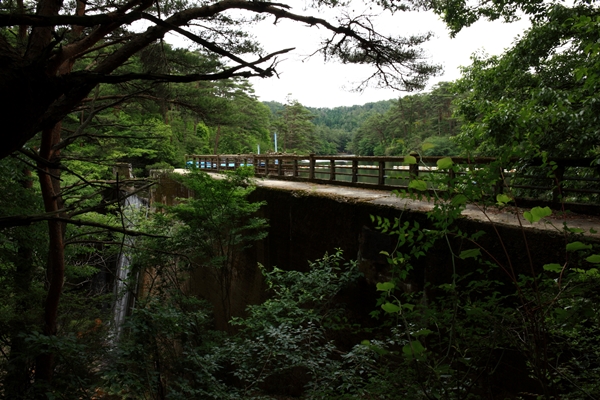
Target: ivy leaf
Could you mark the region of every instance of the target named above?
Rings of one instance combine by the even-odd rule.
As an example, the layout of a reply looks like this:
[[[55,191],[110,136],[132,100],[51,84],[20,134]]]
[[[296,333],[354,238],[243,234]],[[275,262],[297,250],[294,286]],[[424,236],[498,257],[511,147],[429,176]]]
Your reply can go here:
[[[400,307],[392,303],[388,303],[382,304],[381,307],[385,312],[390,313],[397,313],[400,311]]]
[[[404,164],[416,164],[417,162],[416,158],[413,156],[405,156],[404,159]]]
[[[422,151],[425,151],[431,149],[435,147],[435,144],[428,142],[424,143],[423,143],[421,147]]]
[[[534,223],[537,222],[543,218],[551,215],[552,213],[551,209],[548,207],[533,207],[530,212],[527,211],[523,214],[526,220],[527,219],[530,223]]]
[[[589,244],[585,244],[579,241],[575,241],[577,242],[573,242],[566,245],[566,251],[575,251],[587,249],[591,249],[592,247],[593,246]]]
[[[427,184],[425,181],[421,180],[413,180],[409,183],[408,187],[414,189],[421,191],[423,191],[427,190]]]
[[[462,251],[459,256],[461,259],[474,258],[475,258],[481,255],[480,249],[476,249],[470,249]]]
[[[394,283],[390,282],[384,282],[382,283],[377,283],[376,285],[377,291],[388,291],[394,288],[395,287]]]
[[[586,262],[587,261],[591,263],[600,263],[600,255],[598,254],[593,254],[595,255],[590,255],[590,256],[586,258]]]
[[[446,169],[450,168],[453,164],[453,162],[452,158],[448,157],[444,157],[444,158],[437,160],[437,167],[440,169]]]
[[[584,231],[583,229],[579,228],[566,228],[566,230],[572,233],[583,233]]]
[[[505,194],[499,194],[496,196],[497,204],[500,205],[504,205],[512,201],[513,199],[507,195]]]
[[[543,265],[543,269],[547,271],[559,273],[562,269],[563,267],[559,264],[553,263],[551,264],[547,264]]]

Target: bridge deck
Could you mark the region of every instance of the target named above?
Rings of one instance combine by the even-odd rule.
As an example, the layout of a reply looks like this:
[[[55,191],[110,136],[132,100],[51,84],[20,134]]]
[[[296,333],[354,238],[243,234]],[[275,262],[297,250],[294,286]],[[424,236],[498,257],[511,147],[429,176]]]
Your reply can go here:
[[[262,178],[253,178],[257,186],[279,190],[284,190],[317,196],[323,196],[335,199],[342,202],[362,202],[391,207],[401,210],[405,209],[426,212],[433,209],[433,204],[427,201],[409,199],[396,196],[389,190],[372,189],[307,182]],[[520,219],[516,216],[516,210],[513,205],[502,209],[494,207],[488,207],[485,212],[475,204],[468,204],[461,214],[466,218],[489,223],[517,226],[521,224],[526,229],[538,229],[557,233],[561,232],[565,222],[569,228],[579,228],[584,230],[586,236],[600,241],[600,216],[580,214],[571,212],[564,213],[555,211],[552,215],[534,224],[529,223],[523,216],[523,212],[529,208],[519,208],[518,212]],[[188,169],[176,169],[174,173],[188,173]],[[211,172],[213,176],[218,177],[223,175]]]
[[[329,197],[344,202],[364,202],[396,208],[400,210],[405,209],[426,212],[434,208],[431,202],[401,198],[395,195],[390,191],[313,183],[261,178],[255,178],[256,186],[303,193],[311,195]],[[528,211],[527,207],[519,209],[520,222],[525,229],[537,229],[558,232],[563,228],[563,223],[566,222],[569,228],[580,228],[584,230],[587,237],[600,240],[600,217],[573,213],[569,212],[565,214],[561,212],[554,211],[553,215],[533,224],[523,218],[523,211]],[[469,204],[462,213],[464,217],[475,220],[506,225],[519,226],[519,220],[515,214],[515,207],[511,206],[501,209],[495,207],[487,208],[485,213],[478,206]],[[591,234],[590,229],[597,232]]]

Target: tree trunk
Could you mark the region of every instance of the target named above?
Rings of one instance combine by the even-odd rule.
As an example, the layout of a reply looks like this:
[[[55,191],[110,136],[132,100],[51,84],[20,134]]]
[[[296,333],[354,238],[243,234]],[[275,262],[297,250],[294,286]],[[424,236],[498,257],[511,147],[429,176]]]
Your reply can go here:
[[[65,271],[64,238],[66,223],[54,220],[48,220],[49,247],[46,273],[47,285],[47,293],[44,312],[43,333],[47,336],[55,336],[57,331],[58,310],[63,287]],[[63,208],[63,201],[61,194],[60,169],[56,167],[60,160],[60,150],[55,150],[55,146],[59,144],[61,140],[62,123],[59,122],[51,128],[43,130],[39,155],[47,164],[42,162],[38,163],[38,171],[40,185],[45,211],[54,213],[62,218],[65,215],[57,212]],[[50,348],[46,353],[38,355],[36,362],[36,383],[40,383],[50,385],[52,378],[54,366],[54,354]],[[48,71],[50,75],[64,75],[70,73],[74,64],[74,59],[68,59],[53,71]],[[81,16],[85,14],[85,3],[79,0],[77,3],[76,14]],[[73,26],[73,35],[79,35],[84,28],[77,26]],[[55,0],[51,3],[60,3],[60,0]],[[34,38],[34,32],[32,32],[32,42]]]
[[[46,273],[47,285],[47,293],[44,312],[43,333],[47,336],[55,336],[57,329],[58,308],[63,285],[65,268],[64,251],[64,222],[49,219],[48,223],[49,247]],[[56,212],[58,216],[63,216],[57,213],[63,206],[60,194],[60,170],[40,163],[38,175],[44,206],[46,212]],[[61,122],[53,128],[42,131],[42,145],[40,151],[40,156],[49,163],[58,162],[59,152],[53,150],[54,146],[60,142]],[[38,356],[36,362],[36,383],[50,384],[54,365],[54,355],[50,349],[47,352]]]

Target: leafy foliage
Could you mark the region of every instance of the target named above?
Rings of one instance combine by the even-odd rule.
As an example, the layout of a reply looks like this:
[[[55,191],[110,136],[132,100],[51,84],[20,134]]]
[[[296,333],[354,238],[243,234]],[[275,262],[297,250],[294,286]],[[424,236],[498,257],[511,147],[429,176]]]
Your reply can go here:
[[[358,273],[356,265],[352,263],[341,266],[342,256],[339,251],[331,255],[325,255],[322,259],[309,263],[310,267],[309,272],[285,271],[276,268],[269,273],[263,268],[263,273],[272,296],[262,304],[248,307],[248,318],[233,318],[232,323],[242,328],[238,337],[231,340],[227,349],[228,355],[235,369],[234,376],[239,379],[245,397],[258,391],[262,382],[275,379],[307,380],[305,397],[321,397],[337,384],[342,366],[336,355],[338,351],[332,339],[328,338],[328,330],[343,314],[342,309],[343,305],[334,303],[334,298],[339,291],[357,279]]]
[[[575,328],[584,343],[595,338],[587,328],[597,329],[599,321],[592,310],[584,306],[571,314],[568,304],[588,304],[595,295],[586,291],[599,282],[595,266],[597,246],[571,236],[583,234],[571,229],[556,227],[564,236],[565,245],[560,262],[541,266],[529,257],[529,265],[521,265],[515,260],[519,255],[506,250],[503,259],[480,244],[481,232],[469,234],[461,230],[456,223],[467,201],[482,201],[482,192],[465,191],[457,195],[451,191],[433,193],[435,207],[428,215],[432,225],[425,229],[415,222],[376,218],[379,229],[397,238],[397,245],[392,254],[385,253],[391,268],[391,281],[377,283],[377,290],[382,292],[375,315],[392,317],[390,333],[380,352],[385,353],[380,362],[383,370],[399,371],[409,368],[415,375],[406,375],[403,384],[411,388],[414,398],[479,398],[503,394],[505,389],[496,385],[494,375],[501,374],[505,364],[501,357],[509,357],[512,369],[518,366],[528,378],[519,381],[520,387],[548,396],[579,398],[598,396],[600,388],[581,367],[584,363],[595,371],[598,359],[595,345],[588,359],[579,351],[581,341],[570,334]],[[419,291],[403,291],[404,283],[422,268],[432,268],[425,262],[416,263],[435,245],[437,249],[442,244],[447,248],[448,268],[452,272],[446,280],[432,285],[429,279]],[[524,213],[529,223],[537,223],[551,212],[548,208],[536,207]],[[456,187],[456,169],[454,177],[435,175],[421,178],[426,182],[433,180],[448,180],[448,187]],[[562,318],[567,315],[575,321],[583,321],[586,328],[569,326]],[[511,195],[497,195],[497,203],[505,206],[514,200]],[[455,165],[441,158],[439,167],[455,169]],[[503,244],[505,239],[496,231],[496,240]],[[419,198],[418,187],[416,192],[403,195]],[[527,240],[523,250],[529,252]],[[466,182],[467,189],[473,185]]]
[[[349,146],[356,155],[385,155],[396,156],[405,154],[410,151],[420,148],[423,143],[427,143],[431,145],[424,155],[456,155],[459,151],[449,139],[458,133],[459,125],[452,116],[452,101],[456,96],[450,93],[450,83],[440,83],[429,93],[405,96],[396,101],[385,113],[373,114],[358,127]]]
[[[458,139],[462,147],[476,154],[497,155],[508,150],[523,157],[545,152],[550,156],[572,156],[579,157],[596,155],[599,143],[598,128],[598,62],[596,58],[598,33],[597,7],[585,2],[578,2],[571,8],[557,4],[549,8],[547,13],[534,20],[531,29],[500,57],[487,57],[483,55],[474,55],[472,65],[464,69],[462,78],[457,83],[456,90],[466,96],[458,104],[457,113],[463,122],[463,127]]]

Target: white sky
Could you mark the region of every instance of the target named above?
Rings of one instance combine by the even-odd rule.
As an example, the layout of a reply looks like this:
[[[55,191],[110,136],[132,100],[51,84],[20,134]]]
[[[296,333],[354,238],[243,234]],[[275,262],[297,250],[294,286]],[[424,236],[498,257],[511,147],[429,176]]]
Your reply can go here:
[[[262,43],[266,51],[273,51],[296,46],[296,51],[282,56],[278,69],[280,76],[266,79],[256,78],[251,79],[257,95],[261,101],[277,101],[284,104],[288,95],[308,107],[327,107],[348,106],[401,97],[406,93],[387,89],[368,88],[362,93],[351,92],[354,82],[359,82],[372,73],[370,67],[337,64],[332,62],[325,64],[319,54],[306,61],[306,56],[316,49],[324,29],[311,28],[289,21],[281,21],[275,26],[272,17],[257,26],[252,32]],[[444,74],[431,80],[429,86],[439,81],[451,81],[460,77],[459,66],[469,65],[471,53],[482,50],[491,55],[500,54],[511,44],[516,36],[522,33],[529,25],[528,20],[509,24],[494,22],[481,21],[459,33],[456,38],[451,39],[445,26],[433,13],[423,12],[414,13],[410,12],[377,17],[377,29],[384,33],[404,36],[432,31],[438,36],[424,46],[432,62],[443,64]],[[291,10],[299,14],[311,14],[310,10],[306,13],[301,10]]]

